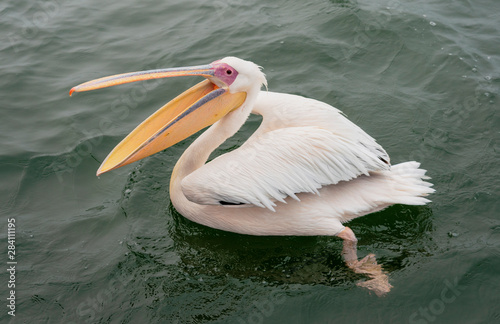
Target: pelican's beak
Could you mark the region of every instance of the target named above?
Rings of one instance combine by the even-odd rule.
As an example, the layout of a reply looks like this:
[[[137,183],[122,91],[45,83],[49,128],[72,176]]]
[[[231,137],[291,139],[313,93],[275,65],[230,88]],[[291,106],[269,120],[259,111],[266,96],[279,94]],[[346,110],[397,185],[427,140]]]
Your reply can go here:
[[[200,130],[216,122],[230,112],[241,106],[247,97],[245,92],[230,93],[226,86],[220,87],[211,81],[224,85],[215,78],[213,65],[191,67],[155,70],[122,74],[98,79],[81,84],[71,89],[69,93],[87,91],[137,81],[169,77],[195,75],[203,76],[209,79],[201,82],[184,92],[162,107],[138,126],[124,139],[118,144],[106,158],[98,170],[97,175],[126,165],[163,150],[190,136]]]

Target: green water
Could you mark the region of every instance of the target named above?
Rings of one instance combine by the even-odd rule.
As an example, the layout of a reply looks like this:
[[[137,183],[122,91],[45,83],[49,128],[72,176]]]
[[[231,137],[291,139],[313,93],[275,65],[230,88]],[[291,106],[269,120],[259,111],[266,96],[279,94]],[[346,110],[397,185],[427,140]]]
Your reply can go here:
[[[8,269],[7,219],[15,219],[15,297],[15,318],[8,314],[10,273],[0,272],[1,323],[446,323],[500,323],[500,167],[500,118],[498,97],[500,93],[500,2],[495,0],[459,1],[358,0],[352,1],[142,1],[127,0],[110,4],[97,0],[2,1],[1,5],[0,94],[1,263]],[[96,178],[95,173],[101,161],[118,142],[153,111],[199,80],[186,78],[131,84],[68,97],[70,87],[97,77],[150,68],[204,64],[231,54],[264,66],[270,90],[297,94],[321,100],[339,108],[383,145],[394,163],[418,159],[436,184],[431,204],[423,207],[395,206],[349,223],[359,239],[359,256],[374,252],[387,271],[394,289],[382,299],[355,285],[364,277],[353,274],[342,262],[340,240],[334,237],[251,237],[214,230],[189,222],[175,211],[169,201],[168,185],[173,165],[193,138],[151,157]],[[260,121],[254,117],[216,152],[222,153],[242,144]]]

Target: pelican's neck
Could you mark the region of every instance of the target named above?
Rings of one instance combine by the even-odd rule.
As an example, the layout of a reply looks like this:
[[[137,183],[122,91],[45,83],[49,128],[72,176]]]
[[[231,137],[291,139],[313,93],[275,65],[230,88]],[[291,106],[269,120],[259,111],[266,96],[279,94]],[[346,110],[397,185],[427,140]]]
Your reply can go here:
[[[193,142],[182,155],[176,164],[172,173],[170,186],[171,194],[175,184],[180,182],[185,177],[204,165],[213,151],[238,131],[245,122],[251,111],[257,97],[260,88],[257,88],[252,91],[247,92],[247,97],[242,106],[225,116],[210,127]]]

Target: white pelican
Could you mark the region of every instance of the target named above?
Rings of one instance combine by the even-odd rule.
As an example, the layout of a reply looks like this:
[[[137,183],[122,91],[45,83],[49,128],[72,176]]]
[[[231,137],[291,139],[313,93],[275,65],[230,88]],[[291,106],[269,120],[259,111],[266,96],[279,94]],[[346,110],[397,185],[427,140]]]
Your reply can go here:
[[[342,115],[340,111],[327,104],[300,96],[262,91],[260,87],[268,85],[260,67],[253,63],[234,57],[226,57],[208,65],[127,73],[93,80],[72,88],[69,94],[137,81],[168,77],[193,75],[202,76],[206,79],[175,98],[157,111],[141,124],[113,149],[97,171],[97,175],[136,161],[165,149],[206,127],[212,125],[190,145],[177,162],[171,175],[170,194],[173,205],[183,216],[195,222],[222,230],[251,235],[324,235],[337,236],[343,239],[343,254],[347,265],[356,272],[368,275],[372,279],[359,284],[382,296],[393,287],[372,253],[358,262],[356,247],[357,240],[353,232],[342,224],[355,218],[375,212],[394,204],[423,205],[430,201],[424,197],[434,191],[417,162],[407,162],[391,166],[387,153],[374,139]],[[244,124],[250,113],[262,115],[263,121],[257,131],[239,148],[205,163],[211,153]]]

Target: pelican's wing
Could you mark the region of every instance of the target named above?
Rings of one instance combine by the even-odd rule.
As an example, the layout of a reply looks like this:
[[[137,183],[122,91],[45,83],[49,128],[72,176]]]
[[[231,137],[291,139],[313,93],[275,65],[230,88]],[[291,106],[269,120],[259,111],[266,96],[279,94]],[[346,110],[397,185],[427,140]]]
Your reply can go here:
[[[187,199],[196,203],[208,205],[223,204],[230,205],[249,204],[274,210],[275,201],[283,201],[288,196],[297,199],[296,194],[303,192],[318,193],[318,189],[326,185],[336,184],[340,181],[347,181],[362,175],[369,175],[369,172],[389,169],[389,165],[372,149],[364,143],[364,138],[347,138],[324,128],[313,126],[281,128],[265,132],[257,132],[241,147],[229,153],[220,156],[189,175],[182,181],[182,189]]]

